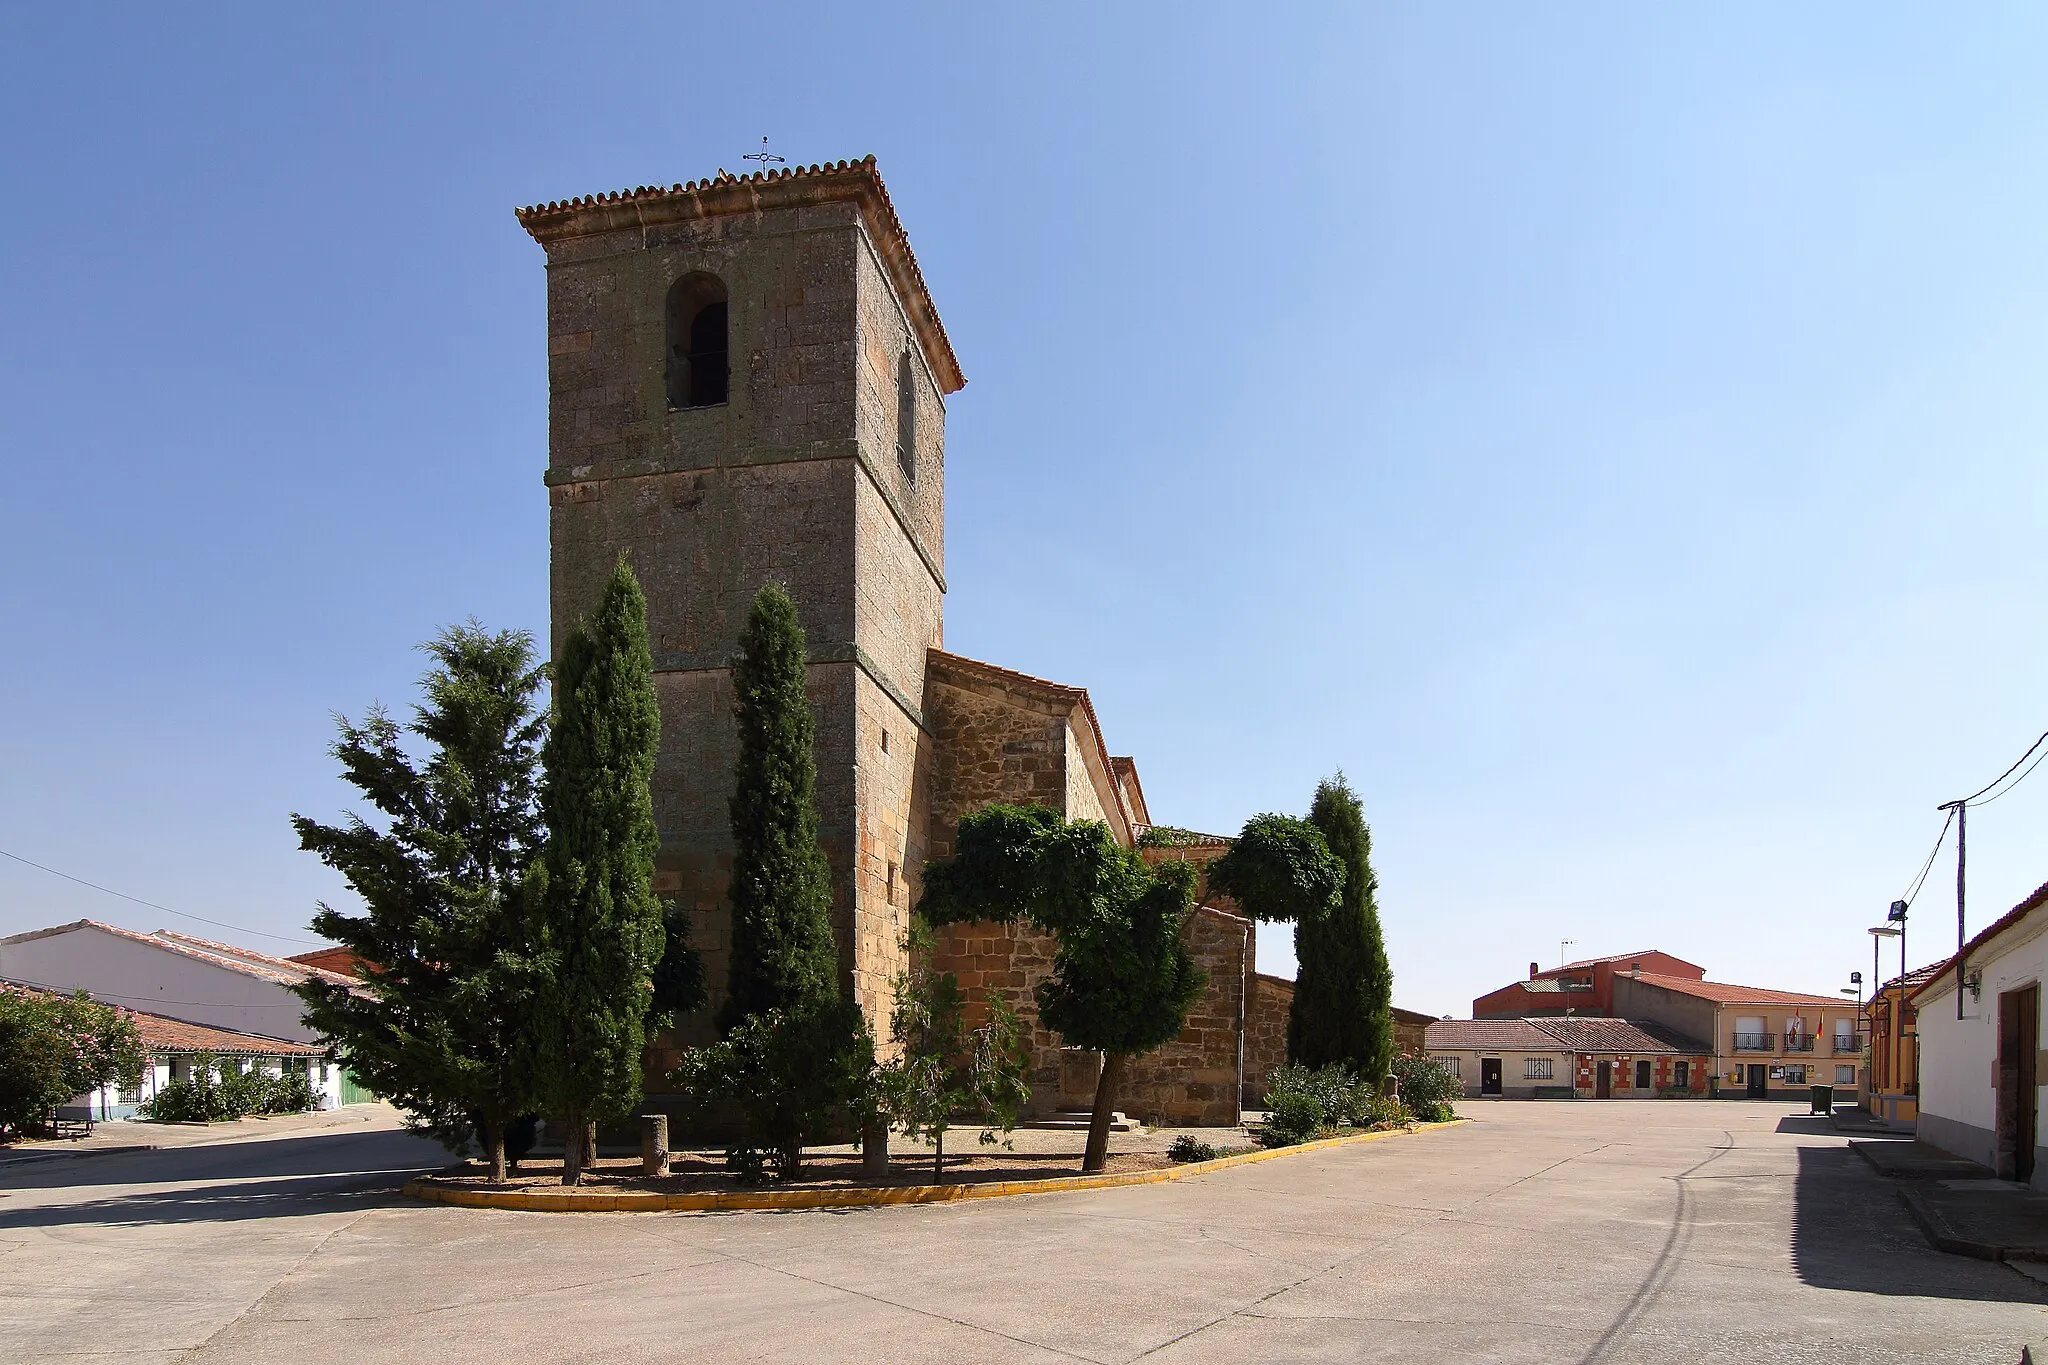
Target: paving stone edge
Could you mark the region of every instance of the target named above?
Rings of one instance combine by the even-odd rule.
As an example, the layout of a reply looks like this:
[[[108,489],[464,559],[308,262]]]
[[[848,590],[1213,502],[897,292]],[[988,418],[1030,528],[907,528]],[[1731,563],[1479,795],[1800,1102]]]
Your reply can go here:
[[[691,1212],[841,1208],[933,1203],[1160,1183],[1232,1167],[1320,1150],[1397,1138],[1470,1123],[1470,1118],[1457,1119],[1374,1133],[1353,1134],[1285,1147],[1258,1150],[1158,1170],[973,1184],[900,1186],[873,1188],[663,1194],[658,1192],[584,1193],[563,1189],[558,1193],[461,1189],[436,1184],[431,1177],[408,1180],[401,1193],[419,1200],[462,1207],[557,1213],[606,1212]]]

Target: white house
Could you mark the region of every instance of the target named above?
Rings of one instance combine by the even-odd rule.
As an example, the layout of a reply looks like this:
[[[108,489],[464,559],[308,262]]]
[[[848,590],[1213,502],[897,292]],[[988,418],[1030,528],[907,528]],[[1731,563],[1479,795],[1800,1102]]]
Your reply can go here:
[[[312,1059],[314,1082],[330,1106],[370,1099],[342,1069],[324,1061],[327,1042],[303,1021],[304,1004],[289,987],[310,978],[356,987],[357,979],[295,961],[167,930],[143,933],[89,920],[0,938],[0,980],[67,993],[82,990],[104,1003],[137,1012],[139,1027],[154,1019],[161,1022],[143,1029],[145,1044],[157,1033],[152,1055],[163,1063],[163,1079],[171,1079],[176,1055],[204,1051],[274,1071],[290,1057],[294,1066]],[[101,1095],[80,1102],[94,1105],[93,1117],[132,1109],[139,1101]],[[211,1031],[210,1044],[196,1033],[182,1038],[174,1021]]]
[[[1998,1175],[2048,1190],[2048,1152],[2042,1149],[2040,1085],[2048,1078],[2048,1061],[2042,1055],[2042,982],[2048,979],[2048,885],[2044,885],[1975,937],[1913,993],[1920,1052],[1917,1137],[1994,1169]]]

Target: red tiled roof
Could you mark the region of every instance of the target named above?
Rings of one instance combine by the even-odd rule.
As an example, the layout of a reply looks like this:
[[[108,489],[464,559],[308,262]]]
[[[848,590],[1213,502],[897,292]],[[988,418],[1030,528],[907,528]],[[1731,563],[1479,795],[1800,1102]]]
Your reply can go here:
[[[1970,940],[1958,955],[1965,960],[1996,937],[2019,924],[2032,911],[2048,904],[2048,883],[2045,883]],[[1951,956],[1931,968],[1929,977],[1911,992],[1908,998],[1909,1003],[1943,979],[1952,980],[1956,956]]]
[[[204,1052],[274,1056],[292,1055],[317,1056],[327,1052],[323,1045],[265,1038],[140,1012],[131,1012],[142,1041],[149,1050],[161,1052]]]
[[[832,202],[852,202],[859,208],[944,393],[956,392],[966,382],[872,155],[857,161],[783,168],[736,176],[721,170],[716,177],[664,187],[648,186],[518,208],[517,219],[541,244],[620,229]]]
[[[1629,953],[1613,954],[1585,959],[1567,963],[1555,970],[1561,971],[1592,966],[1601,963],[1638,960],[1654,955],[1670,956],[1654,949]]]
[[[1540,1029],[1531,1021],[1516,1019],[1499,1020],[1439,1020],[1428,1025],[1425,1034],[1425,1048],[1449,1050],[1471,1049],[1558,1052],[1571,1050],[1560,1039]]]
[[[1715,1051],[1710,1045],[1654,1022],[1602,1017],[1546,1017],[1529,1020],[1535,1027],[1556,1037],[1577,1052],[1637,1054],[1667,1054],[1709,1056]]]
[[[1624,977],[1722,1004],[1775,1004],[1833,1006],[1844,1006],[1845,1000],[1771,989],[1675,977],[1644,972]]]

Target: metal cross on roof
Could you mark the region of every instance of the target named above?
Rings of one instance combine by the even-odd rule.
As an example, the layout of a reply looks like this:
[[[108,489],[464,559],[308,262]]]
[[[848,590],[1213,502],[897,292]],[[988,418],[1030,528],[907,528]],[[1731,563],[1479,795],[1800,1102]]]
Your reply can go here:
[[[765,168],[771,165],[785,164],[786,159],[779,155],[772,154],[769,150],[769,139],[766,135],[762,137],[761,152],[745,154],[744,160],[759,162]]]

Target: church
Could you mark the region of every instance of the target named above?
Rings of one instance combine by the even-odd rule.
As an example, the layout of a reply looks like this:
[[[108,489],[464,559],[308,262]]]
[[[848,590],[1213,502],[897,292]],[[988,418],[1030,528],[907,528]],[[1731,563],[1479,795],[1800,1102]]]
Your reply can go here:
[[[687,1045],[706,1040],[727,975],[731,846],[727,808],[737,747],[729,664],[754,593],[773,579],[796,600],[809,644],[809,691],[817,712],[817,797],[845,983],[883,1042],[924,863],[949,854],[960,815],[994,801],[1047,803],[1071,817],[1098,820],[1149,858],[1213,859],[1228,841],[1155,826],[1133,758],[1114,755],[1086,690],[948,652],[944,647],[946,403],[967,381],[872,157],[554,202],[518,210],[518,221],[546,251],[552,645],[594,604],[618,553],[626,552],[643,586],[663,729],[652,794],[661,843],[654,890],[689,907],[713,1003],[649,1055],[650,1093]],[[1256,973],[1253,926],[1222,899],[1206,898],[1186,930],[1209,980],[1178,1040],[1131,1062],[1119,1101],[1137,1119],[1181,1124],[1234,1125],[1282,1054],[1292,982]],[[1037,1021],[1032,989],[1051,968],[1051,940],[1021,925],[949,928],[936,951],[973,1000],[986,990],[1008,997],[1032,1027],[1034,1115],[1090,1104],[1100,1056],[1066,1048]]]

